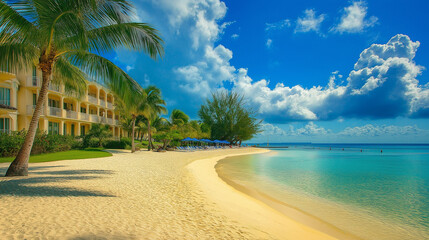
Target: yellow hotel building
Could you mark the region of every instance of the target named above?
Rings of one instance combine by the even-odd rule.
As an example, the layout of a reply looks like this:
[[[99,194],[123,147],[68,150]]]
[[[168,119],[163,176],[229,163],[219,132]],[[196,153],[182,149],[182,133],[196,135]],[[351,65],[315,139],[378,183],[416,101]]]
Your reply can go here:
[[[101,123],[109,125],[114,138],[119,138],[125,134],[119,124],[119,113],[115,110],[114,101],[114,97],[108,89],[94,82],[87,82],[87,87],[84,95],[80,100],[65,94],[63,86],[57,86],[50,83],[48,94],[39,122],[39,129],[52,134],[70,135],[75,136],[85,135],[90,128],[92,123]],[[0,71],[0,131],[7,132],[28,129],[41,85],[41,72],[33,68],[26,71],[21,71],[16,74]]]

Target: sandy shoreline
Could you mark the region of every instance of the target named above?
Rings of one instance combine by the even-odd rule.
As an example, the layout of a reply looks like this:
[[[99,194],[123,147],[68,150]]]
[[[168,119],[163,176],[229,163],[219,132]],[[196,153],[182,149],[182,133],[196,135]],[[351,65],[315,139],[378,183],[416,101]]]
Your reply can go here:
[[[228,155],[247,154],[262,151],[257,149],[230,149],[224,150],[193,152],[170,152],[164,153],[140,152],[135,154],[125,153],[116,153],[112,157],[82,160],[75,160],[30,164],[30,176],[17,178],[0,177],[0,236],[4,239],[227,239],[332,239],[331,237],[292,220],[252,198],[235,190],[218,178],[214,166],[218,160]],[[3,175],[7,168],[7,164],[0,164],[0,174]]]

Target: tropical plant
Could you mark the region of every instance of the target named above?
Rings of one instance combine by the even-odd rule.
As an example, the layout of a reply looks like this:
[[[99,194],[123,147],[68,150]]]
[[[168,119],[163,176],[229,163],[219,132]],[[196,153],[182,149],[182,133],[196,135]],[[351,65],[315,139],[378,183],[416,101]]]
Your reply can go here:
[[[171,131],[162,132],[155,134],[154,135],[154,139],[155,139],[158,141],[164,142],[162,148],[165,149],[169,146],[170,142],[174,140],[179,140],[183,138],[177,130],[169,130]]]
[[[187,115],[182,111],[178,109],[174,109],[171,113],[170,116],[170,120],[171,124],[179,125],[183,125],[189,122],[189,116]]]
[[[120,90],[120,94],[134,90],[140,91],[138,84],[122,70],[110,61],[98,54],[107,53],[119,47],[146,52],[150,57],[155,58],[163,53],[162,41],[155,29],[144,23],[133,22],[134,16],[134,8],[129,1],[121,0],[13,0],[7,1],[1,0],[0,5],[0,67],[16,72],[21,69],[29,69],[35,65],[42,73],[42,83],[33,116],[23,145],[7,171],[6,176],[28,175],[28,162],[43,104],[47,96],[48,87],[51,82],[63,84],[67,92],[75,92],[82,94],[86,86],[85,80],[89,78],[103,81],[111,87],[113,91]]]
[[[91,140],[89,139],[94,138],[98,139],[98,147],[102,147],[104,141],[112,136],[112,134],[110,130],[108,125],[105,125],[97,123],[95,124],[93,124],[88,132],[89,133],[85,135],[84,140],[85,141],[86,139]]]
[[[234,144],[251,139],[254,135],[260,132],[261,121],[256,119],[256,112],[246,106],[246,102],[244,96],[234,92],[220,91],[212,94],[212,98],[206,100],[206,104],[201,107],[198,113],[199,117],[202,119],[203,123],[210,127],[211,137],[215,139],[226,140]]]
[[[165,106],[166,104],[161,95],[161,90],[158,88],[154,86],[150,86],[143,90],[146,94],[146,100],[143,109],[142,115],[146,118],[147,122],[148,132],[148,149],[149,151],[153,148],[151,123],[155,120],[156,120],[159,115],[168,113],[167,112],[167,110]]]
[[[117,97],[117,105],[120,110],[124,116],[128,119],[125,123],[131,131],[131,151],[133,154],[136,150],[134,142],[135,142],[135,127],[137,119],[140,115],[142,115],[146,105],[147,100],[147,96],[145,91],[134,91],[136,92],[131,92],[121,97]]]

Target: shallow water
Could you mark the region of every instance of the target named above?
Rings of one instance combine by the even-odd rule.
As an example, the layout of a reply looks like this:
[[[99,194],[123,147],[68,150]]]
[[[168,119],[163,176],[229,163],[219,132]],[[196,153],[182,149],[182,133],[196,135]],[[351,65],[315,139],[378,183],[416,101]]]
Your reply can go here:
[[[252,188],[299,209],[303,212],[310,214],[344,231],[365,239],[429,239],[429,146],[425,145],[311,145],[307,146],[290,146],[286,149],[277,149],[266,154],[254,155],[230,158],[219,162],[217,169],[222,176],[241,185]]]

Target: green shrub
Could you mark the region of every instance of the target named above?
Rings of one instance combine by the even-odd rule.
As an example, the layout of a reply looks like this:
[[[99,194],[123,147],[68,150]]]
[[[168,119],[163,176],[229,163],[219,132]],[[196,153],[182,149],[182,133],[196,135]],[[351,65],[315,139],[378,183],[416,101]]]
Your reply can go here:
[[[122,137],[120,140],[120,141],[125,143],[126,145],[131,146],[131,139],[130,138]]]
[[[24,141],[26,133],[25,131],[19,131],[17,132],[12,132],[10,135],[2,132],[0,132],[0,157],[9,157],[16,156]]]
[[[71,136],[56,135],[48,134],[45,132],[37,131],[34,140],[33,146],[31,151],[31,155],[38,154],[54,152],[66,151],[79,146],[79,142],[75,138]],[[0,157],[7,157],[16,156],[24,141],[26,134],[26,130],[15,132],[10,133],[12,134],[8,134],[0,133]]]
[[[127,146],[125,142],[121,141],[109,140],[110,141],[106,141],[103,146],[108,149],[126,149],[126,145]]]

